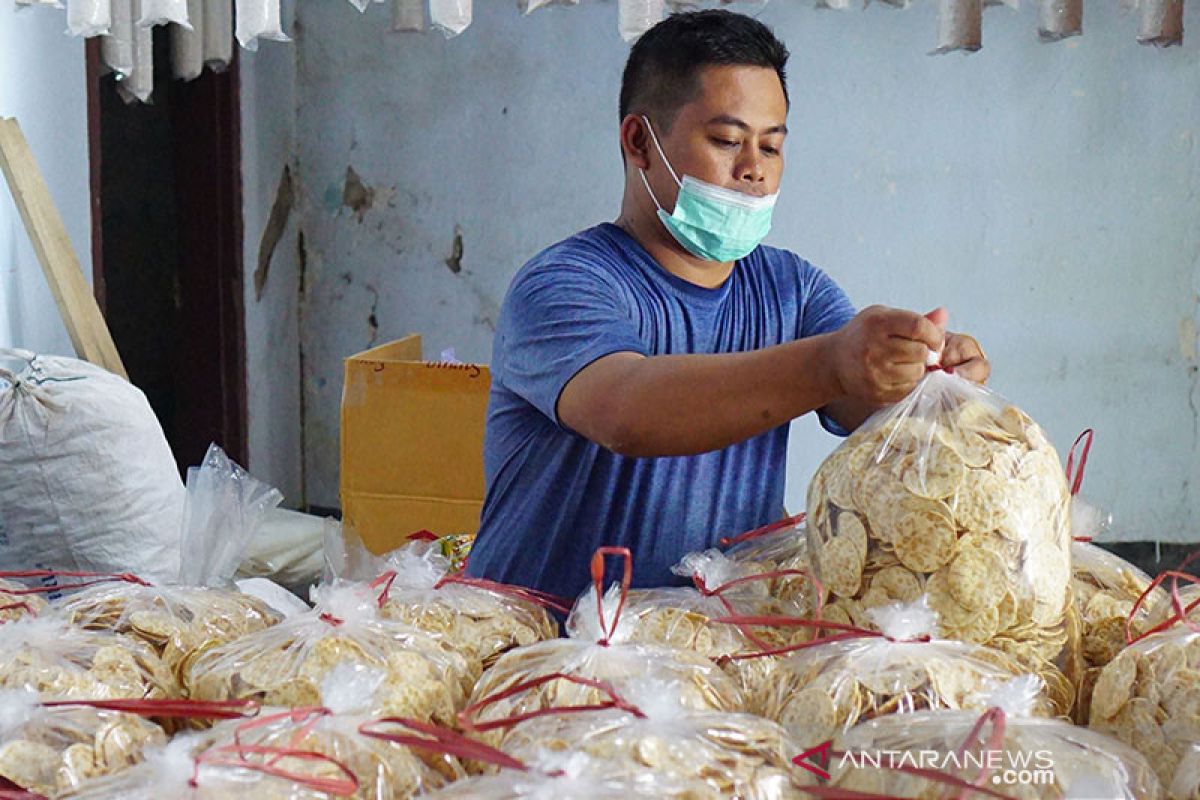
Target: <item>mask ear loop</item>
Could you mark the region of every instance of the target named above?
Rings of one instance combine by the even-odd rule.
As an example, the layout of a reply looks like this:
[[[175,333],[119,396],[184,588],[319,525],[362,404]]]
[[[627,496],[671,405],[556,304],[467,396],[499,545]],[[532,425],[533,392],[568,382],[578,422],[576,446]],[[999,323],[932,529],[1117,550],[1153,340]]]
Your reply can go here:
[[[666,156],[659,142],[652,126],[649,120],[645,115],[641,115],[641,119],[644,121],[651,136],[653,142],[661,158],[668,169],[672,177],[681,188],[682,184]],[[644,170],[638,168],[642,181],[656,206],[659,211],[665,211],[650,186]]]

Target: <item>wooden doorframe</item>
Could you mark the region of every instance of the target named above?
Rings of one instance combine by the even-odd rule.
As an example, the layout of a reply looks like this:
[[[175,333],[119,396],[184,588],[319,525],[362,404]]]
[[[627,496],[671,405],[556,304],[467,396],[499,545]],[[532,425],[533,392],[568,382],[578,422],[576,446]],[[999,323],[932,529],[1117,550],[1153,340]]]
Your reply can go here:
[[[170,156],[174,171],[179,228],[179,346],[174,377],[178,405],[173,420],[161,420],[182,469],[199,462],[210,441],[219,443],[232,459],[248,468],[247,402],[244,307],[240,100],[238,56],[236,47],[232,64],[220,74],[207,70],[193,82],[170,82]],[[110,81],[102,80],[105,71],[100,56],[100,39],[89,39],[86,50],[94,292],[104,310],[106,291],[103,239],[103,201],[100,92],[114,90]]]

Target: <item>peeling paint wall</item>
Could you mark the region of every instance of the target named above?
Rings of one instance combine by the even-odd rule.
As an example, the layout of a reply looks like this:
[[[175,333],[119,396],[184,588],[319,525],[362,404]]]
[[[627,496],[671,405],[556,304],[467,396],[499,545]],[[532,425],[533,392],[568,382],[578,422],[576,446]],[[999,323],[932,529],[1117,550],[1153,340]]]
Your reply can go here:
[[[92,282],[91,221],[87,127],[86,77],[83,41],[64,36],[65,19],[61,9],[32,7],[18,10],[13,3],[0,4],[0,117],[17,117],[61,216],[88,283]],[[0,175],[0,347],[17,347],[47,353],[75,356],[74,349],[5,181]]]
[[[295,67],[297,55],[295,44],[261,40],[257,52],[240,51],[244,229],[243,242],[247,388],[250,471],[283,491],[286,506],[301,507],[307,503],[303,490],[301,363],[300,339],[301,301],[300,211],[295,177],[296,127]],[[293,2],[284,2],[285,20],[293,16]]]
[[[1161,51],[1135,44],[1135,20],[1109,3],[1088,5],[1084,37],[1054,46],[1036,42],[1034,8],[988,10],[982,53],[928,58],[936,28],[932,3],[901,12],[875,5],[861,13],[816,12],[807,4],[776,0],[760,14],[790,45],[792,102],[788,171],[770,242],[799,252],[834,275],[861,305],[879,302],[925,310],[945,304],[954,325],[978,335],[995,364],[994,387],[1031,411],[1063,449],[1083,426],[1099,431],[1084,493],[1111,508],[1130,538],[1198,538],[1196,301],[1200,291],[1200,33],[1190,34],[1185,47]],[[364,20],[347,2],[302,3],[296,23],[298,194],[307,257],[303,332],[306,477],[309,503],[336,505],[341,358],[369,345],[418,330],[432,353],[453,345],[464,360],[488,360],[497,311],[511,276],[536,251],[585,226],[616,216],[621,186],[615,101],[626,48],[615,32],[612,0],[518,16],[511,3],[477,3],[475,24],[456,40],[390,33],[386,7],[371,5]],[[807,479],[834,442],[807,419],[794,425],[788,496],[792,508],[801,508]],[[1188,5],[1187,28],[1200,32],[1200,3]]]

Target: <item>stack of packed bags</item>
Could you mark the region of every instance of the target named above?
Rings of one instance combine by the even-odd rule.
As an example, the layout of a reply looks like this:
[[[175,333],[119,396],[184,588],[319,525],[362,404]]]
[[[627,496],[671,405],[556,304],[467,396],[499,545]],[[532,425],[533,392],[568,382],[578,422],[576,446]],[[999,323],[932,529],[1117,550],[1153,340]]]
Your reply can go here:
[[[4,788],[33,798],[219,798],[658,798],[776,800],[807,797],[1200,798],[1200,628],[1188,618],[1196,597],[1183,570],[1152,580],[1097,547],[1072,541],[1072,498],[1057,455],[1038,426],[1016,407],[952,375],[933,371],[909,398],[868,421],[823,463],[809,488],[808,513],[684,556],[675,569],[685,586],[633,588],[631,556],[623,548],[601,548],[593,557],[589,588],[573,601],[462,575],[460,550],[419,538],[382,557],[369,554],[348,531],[326,537],[327,576],[305,603],[231,580],[259,517],[278,497],[214,452],[191,480],[177,579],[149,581],[135,575],[13,570],[0,576],[0,771]]]

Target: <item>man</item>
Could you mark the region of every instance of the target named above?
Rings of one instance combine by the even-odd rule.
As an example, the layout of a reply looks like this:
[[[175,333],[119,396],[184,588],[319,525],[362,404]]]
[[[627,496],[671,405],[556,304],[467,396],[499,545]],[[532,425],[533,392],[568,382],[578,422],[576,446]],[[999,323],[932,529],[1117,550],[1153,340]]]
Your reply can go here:
[[[467,572],[572,598],[588,585],[588,560],[599,545],[624,545],[633,552],[635,586],[678,584],[670,569],[686,552],[714,546],[719,538],[762,525],[782,516],[789,421],[815,410],[827,430],[843,436],[882,406],[907,396],[925,373],[931,350],[962,376],[984,382],[990,367],[974,339],[945,332],[946,312],[916,313],[873,306],[858,313],[830,277],[792,253],[762,245],[781,178],[788,106],[785,73],[788,51],[761,22],[722,10],[674,15],[647,32],[632,48],[622,79],[620,139],[625,171],[624,197],[618,221],[588,229],[540,253],[516,275],[503,306],[494,344],[492,389],[485,439],[486,501]]]

